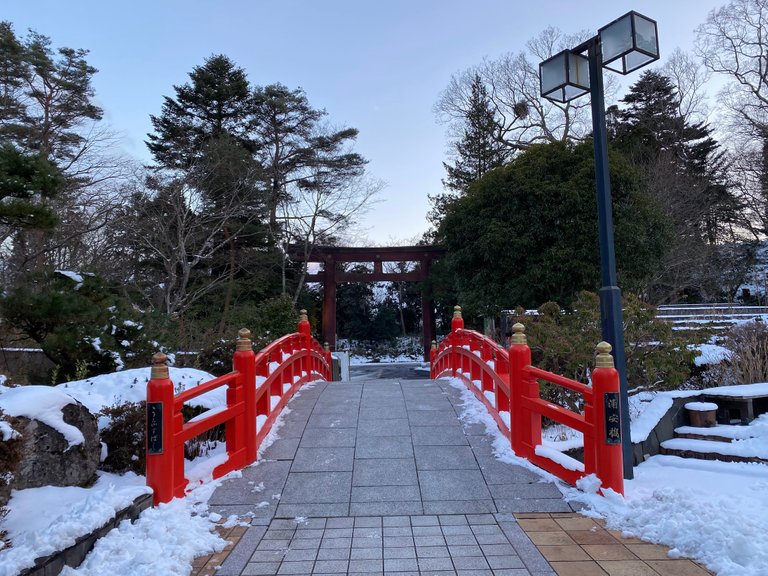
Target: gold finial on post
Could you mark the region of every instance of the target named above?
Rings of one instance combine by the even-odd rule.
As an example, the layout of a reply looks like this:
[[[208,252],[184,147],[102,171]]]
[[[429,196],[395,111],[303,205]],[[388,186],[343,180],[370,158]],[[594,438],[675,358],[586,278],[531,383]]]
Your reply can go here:
[[[432,350],[436,350],[437,348],[437,344],[436,340],[432,340],[431,344],[431,348]]]
[[[306,309],[301,309],[299,313],[300,315],[299,322],[304,322],[308,321],[308,313]]]
[[[326,351],[330,351],[330,346],[328,342],[324,342],[324,350]]]
[[[595,368],[614,368],[614,360],[611,354],[612,346],[608,342],[602,341],[596,345],[596,352],[597,352],[595,364]]]
[[[518,322],[512,326],[513,335],[511,339],[511,344],[527,344],[527,338],[525,332],[525,327],[522,323]]]
[[[236,349],[238,351],[246,351],[251,350],[252,345],[251,332],[247,328],[243,328],[238,331],[238,335]]]
[[[167,363],[168,359],[166,354],[162,352],[157,352],[152,356],[151,365],[151,379],[165,379],[169,378],[169,369]]]
[[[454,307],[453,318],[462,318],[462,311],[461,306],[457,305],[455,306]]]

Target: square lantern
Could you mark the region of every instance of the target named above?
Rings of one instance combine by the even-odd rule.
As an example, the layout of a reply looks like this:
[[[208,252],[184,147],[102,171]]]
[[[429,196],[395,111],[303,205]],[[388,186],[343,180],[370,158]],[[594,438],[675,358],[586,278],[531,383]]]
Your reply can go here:
[[[644,66],[649,63],[659,59],[658,35],[656,22],[636,12],[632,11],[600,29],[598,34],[602,48],[603,66],[609,69],[623,74],[627,74]]]
[[[540,64],[540,90],[543,97],[560,102],[566,102],[588,93],[590,89],[589,76],[589,65],[588,58],[580,54],[575,53],[568,50],[564,50]]]

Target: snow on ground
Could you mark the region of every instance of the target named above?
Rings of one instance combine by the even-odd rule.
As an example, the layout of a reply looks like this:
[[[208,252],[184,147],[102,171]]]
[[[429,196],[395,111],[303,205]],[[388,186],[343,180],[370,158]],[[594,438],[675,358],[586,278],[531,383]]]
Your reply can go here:
[[[194,557],[221,550],[225,544],[212,530],[219,517],[207,514],[207,500],[224,478],[212,482],[212,470],[227,459],[225,443],[214,443],[204,455],[190,462],[185,461],[185,474],[189,482],[187,497],[144,511],[135,525],[125,521],[98,542],[83,564],[76,570],[67,567],[62,575],[134,574],[138,576],[188,574]],[[0,576],[12,576],[33,565],[35,559],[69,547],[80,537],[106,524],[117,511],[131,504],[138,495],[150,492],[145,477],[129,473],[123,476],[99,472],[99,479],[93,487],[46,487],[14,491],[7,507],[10,512],[0,522],[0,532],[6,531],[13,546],[0,550]],[[63,421],[61,408],[73,398],[80,400],[93,412],[120,402],[136,402],[145,399],[149,369],[137,369],[99,376],[54,387],[44,386],[0,387],[0,406],[6,414],[35,417],[62,431],[71,444],[81,442]],[[170,368],[170,376],[178,391],[190,388],[214,377],[199,370]],[[215,411],[225,403],[225,387],[197,398],[195,404]],[[279,437],[278,432],[289,409],[285,408],[275,421],[270,432],[260,446],[260,454]],[[0,422],[3,441],[9,439],[13,432],[6,422]],[[230,524],[239,522],[235,516],[226,521]],[[239,471],[228,476],[238,476]]]
[[[66,393],[82,403],[93,413],[98,413],[105,407],[128,402],[138,402],[146,400],[146,385],[150,378],[151,368],[147,367],[121,371],[57,385],[53,388]],[[188,389],[215,378],[211,374],[197,369],[169,367],[169,374],[177,393]],[[189,402],[190,405],[211,409],[226,405],[226,385],[196,398]]]
[[[584,478],[579,489],[564,484],[553,476],[516,456],[482,403],[457,379],[449,379],[451,385],[462,390],[463,410],[460,417],[465,421],[484,423],[488,433],[494,437],[493,447],[497,458],[502,461],[523,466],[538,473],[544,481],[554,481],[567,500],[585,505],[584,515],[605,517],[608,528],[620,530],[625,534],[670,547],[670,557],[689,557],[703,564],[720,576],[766,576],[768,563],[768,467],[762,464],[694,460],[670,456],[654,456],[634,469],[634,479],[625,481],[625,497],[610,491],[598,496],[599,481],[593,477]],[[752,450],[768,445],[768,414],[753,421],[750,431],[754,436],[738,442],[750,442]],[[661,412],[657,407],[646,407],[656,413]],[[556,431],[550,438],[559,437]]]
[[[13,546],[0,551],[0,576],[12,576],[33,565],[36,558],[47,555],[75,544],[77,538],[106,524],[114,516],[115,511],[129,506],[136,497],[152,491],[145,485],[144,477],[128,474],[121,476],[101,472],[97,483],[90,488],[48,486],[13,492],[8,507],[9,512],[0,525],[0,531],[7,531]]]

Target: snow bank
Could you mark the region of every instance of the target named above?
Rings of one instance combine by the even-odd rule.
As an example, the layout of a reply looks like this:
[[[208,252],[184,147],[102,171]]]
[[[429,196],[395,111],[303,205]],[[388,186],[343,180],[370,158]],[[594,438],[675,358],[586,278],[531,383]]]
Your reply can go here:
[[[121,371],[62,384],[53,387],[80,401],[93,413],[99,413],[106,407],[129,402],[138,402],[146,400],[146,385],[150,378],[151,369],[148,367]],[[204,382],[211,380],[215,377],[207,372],[190,368],[179,368],[169,367],[170,377],[177,393],[194,387]],[[188,402],[189,405],[210,409],[226,406],[226,385],[196,398]]]
[[[48,555],[73,545],[78,538],[105,525],[117,511],[130,505],[136,497],[152,491],[145,484],[144,477],[129,473],[123,476],[101,473],[96,485],[91,488],[67,487],[45,487],[14,491],[8,505],[9,512],[0,526],[7,531],[13,546],[0,552],[0,576],[12,576],[33,565],[36,558]]]
[[[67,441],[70,447],[83,444],[85,440],[81,431],[77,428],[64,422],[62,410],[67,404],[73,404],[73,397],[58,389],[46,386],[28,386],[9,388],[0,385],[0,409],[10,416],[21,416],[41,421],[59,432]]]
[[[159,574],[185,576],[191,572],[192,562],[195,557],[223,550],[226,542],[213,532],[212,520],[201,514],[207,509],[205,503],[216,485],[209,484],[183,499],[175,499],[168,503],[145,510],[134,524],[125,521],[98,542],[77,570],[67,567],[61,572],[61,576],[101,576],[107,574],[130,574],[134,576],[155,576]]]

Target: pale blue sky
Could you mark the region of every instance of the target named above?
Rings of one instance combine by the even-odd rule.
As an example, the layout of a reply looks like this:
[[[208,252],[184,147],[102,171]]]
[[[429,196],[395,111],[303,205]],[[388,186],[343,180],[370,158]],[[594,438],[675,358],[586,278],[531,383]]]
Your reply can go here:
[[[723,0],[568,1],[521,2],[510,0],[144,0],[3,0],[0,18],[13,22],[18,35],[31,28],[51,37],[54,45],[90,49],[89,62],[100,70],[94,81],[98,104],[104,108],[106,121],[124,136],[125,152],[145,162],[149,157],[143,142],[151,128],[149,114],[159,114],[163,95],[173,95],[172,85],[185,83],[192,68],[212,54],[224,53],[246,70],[252,83],[262,85],[279,81],[291,88],[302,86],[314,106],[327,109],[331,123],[360,129],[357,150],[370,160],[369,173],[388,183],[380,202],[365,221],[370,243],[382,245],[393,239],[410,239],[426,230],[427,195],[440,192],[446,148],[445,127],[437,124],[431,108],[453,73],[508,51],[519,51],[528,39],[550,25],[569,33],[584,29],[592,31],[632,9],[657,20],[662,56],[676,48],[691,49],[695,27],[704,21],[709,10],[727,3]]]

